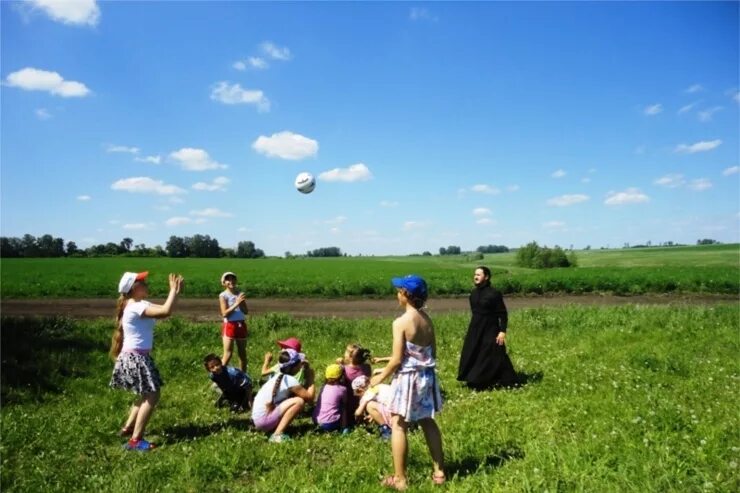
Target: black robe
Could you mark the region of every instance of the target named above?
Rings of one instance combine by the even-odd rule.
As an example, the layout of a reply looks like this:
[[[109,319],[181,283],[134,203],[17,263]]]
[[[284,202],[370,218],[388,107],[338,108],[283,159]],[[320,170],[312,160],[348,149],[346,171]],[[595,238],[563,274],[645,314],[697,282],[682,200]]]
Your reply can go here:
[[[504,386],[511,386],[517,384],[517,378],[512,364],[507,354],[505,345],[501,346],[496,343],[496,338],[499,332],[506,332],[508,321],[508,316],[502,295],[499,291],[490,286],[489,282],[472,290],[469,298],[472,316],[465,339],[461,355],[457,380],[466,382],[469,386],[479,389],[489,388],[497,385]]]

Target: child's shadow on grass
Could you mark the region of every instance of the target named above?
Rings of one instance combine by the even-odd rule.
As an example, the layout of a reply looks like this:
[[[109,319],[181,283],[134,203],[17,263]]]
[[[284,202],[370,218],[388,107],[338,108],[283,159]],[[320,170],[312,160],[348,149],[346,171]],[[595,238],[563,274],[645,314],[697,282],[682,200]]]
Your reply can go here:
[[[518,460],[524,458],[524,452],[517,446],[508,446],[495,452],[490,453],[482,457],[476,456],[470,456],[458,461],[454,461],[448,464],[446,468],[446,474],[450,477],[465,477],[476,473],[484,469],[495,469],[501,467],[507,462],[511,460]]]
[[[232,417],[225,421],[206,424],[190,424],[169,426],[163,429],[161,433],[167,443],[174,443],[194,440],[199,438],[203,438],[223,431],[227,429],[234,429],[249,432],[257,432],[251,420],[245,417],[238,418]]]

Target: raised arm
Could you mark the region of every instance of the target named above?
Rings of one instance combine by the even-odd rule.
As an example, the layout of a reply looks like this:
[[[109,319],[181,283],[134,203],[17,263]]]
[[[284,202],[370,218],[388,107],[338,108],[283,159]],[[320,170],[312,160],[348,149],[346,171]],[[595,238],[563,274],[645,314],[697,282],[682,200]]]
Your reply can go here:
[[[170,273],[169,276],[169,285],[170,289],[167,299],[163,305],[150,304],[144,311],[143,315],[150,318],[165,318],[171,315],[176,300],[183,286],[184,278],[180,275]]]

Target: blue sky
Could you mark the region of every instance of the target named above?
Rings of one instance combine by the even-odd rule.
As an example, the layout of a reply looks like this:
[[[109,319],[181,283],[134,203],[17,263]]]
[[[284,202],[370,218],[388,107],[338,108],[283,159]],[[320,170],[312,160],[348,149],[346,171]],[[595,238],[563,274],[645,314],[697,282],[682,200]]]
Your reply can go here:
[[[211,234],[226,248],[248,238],[271,255],[335,245],[352,254],[406,254],[455,244],[469,250],[488,243],[516,247],[529,241],[581,248],[668,241],[693,243],[700,237],[735,243],[740,239],[740,187],[738,47],[738,3],[317,3],[81,2],[70,4],[42,0],[20,3],[2,2],[1,231],[4,236],[55,234],[83,246],[130,237],[137,243],[164,244],[170,235]],[[316,191],[304,196],[292,188],[295,176],[304,170],[319,178]]]

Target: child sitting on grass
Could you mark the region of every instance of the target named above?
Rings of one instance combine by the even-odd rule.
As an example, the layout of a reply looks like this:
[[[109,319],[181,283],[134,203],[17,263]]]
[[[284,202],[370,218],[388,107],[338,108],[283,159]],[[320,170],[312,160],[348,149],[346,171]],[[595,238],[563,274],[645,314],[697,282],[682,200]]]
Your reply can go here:
[[[279,355],[280,373],[272,377],[260,389],[255,397],[252,409],[252,418],[257,430],[272,433],[269,441],[280,443],[289,439],[285,431],[290,424],[299,414],[307,403],[313,402],[315,396],[314,375],[313,370],[309,367],[305,368],[306,386],[301,385],[294,376],[303,368],[304,355],[292,349],[284,349]]]
[[[343,371],[341,366],[337,364],[331,364],[326,369],[325,373],[326,381],[319,394],[315,408],[313,412],[313,422],[323,431],[337,431],[341,429],[349,432],[347,414],[347,408],[348,392],[346,387],[343,382]]]
[[[268,379],[275,375],[280,373],[280,363],[270,366],[273,360],[272,352],[265,353],[261,373],[262,379]],[[277,345],[282,349],[291,349],[298,353],[301,353],[302,345],[300,339],[293,337],[281,341],[277,341]],[[306,377],[304,369],[310,366],[308,361],[306,359],[295,377],[301,385],[305,386],[306,382]]]
[[[391,437],[391,415],[388,407],[392,396],[391,386],[387,384],[379,384],[373,387],[370,387],[368,378],[364,375],[355,379],[352,384],[352,388],[355,396],[360,397],[359,404],[354,414],[356,419],[361,419],[366,410],[368,414],[366,421],[373,421],[378,424],[380,435],[383,440],[389,440]]]
[[[348,409],[352,410],[357,408],[359,404],[359,399],[352,393],[352,382],[358,377],[363,375],[367,377],[371,376],[372,369],[369,363],[371,354],[369,350],[357,344],[351,344],[346,347],[343,358],[337,358],[336,363],[343,365],[344,376],[349,396],[348,401]]]
[[[221,359],[216,355],[211,353],[204,357],[204,365],[209,374],[209,379],[218,386],[222,394],[216,402],[216,407],[221,407],[228,404],[232,412],[242,412],[251,407],[252,395],[252,383],[251,379],[245,372],[230,366],[223,366]]]

